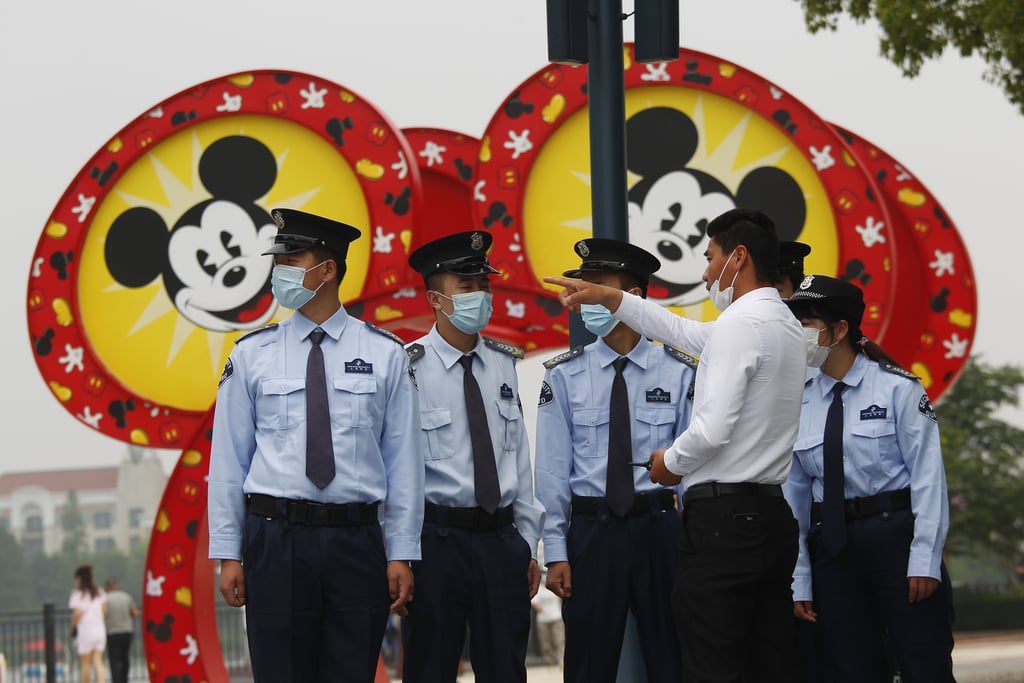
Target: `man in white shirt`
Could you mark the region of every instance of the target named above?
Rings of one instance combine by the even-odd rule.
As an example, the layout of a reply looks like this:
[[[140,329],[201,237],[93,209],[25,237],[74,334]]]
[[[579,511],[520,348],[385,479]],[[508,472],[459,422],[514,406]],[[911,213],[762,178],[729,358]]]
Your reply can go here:
[[[796,521],[780,490],[792,463],[792,448],[797,432],[806,367],[806,343],[802,329],[773,286],[780,253],[773,223],[759,211],[734,208],[709,223],[708,267],[703,277],[713,302],[723,312],[714,324],[686,320],[653,303],[613,288],[564,278],[545,278],[546,282],[564,287],[560,299],[571,309],[583,304],[603,304],[615,317],[643,334],[699,356],[691,424],[668,449],[652,453],[651,479],[665,485],[685,484],[680,570],[672,598],[686,681],[792,681],[796,639],[792,615],[791,573],[796,560],[798,531]]]

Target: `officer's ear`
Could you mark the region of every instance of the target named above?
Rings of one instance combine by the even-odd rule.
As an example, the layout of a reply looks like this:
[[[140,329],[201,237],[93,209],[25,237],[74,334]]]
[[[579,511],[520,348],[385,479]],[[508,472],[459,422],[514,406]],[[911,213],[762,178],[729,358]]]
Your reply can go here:
[[[831,330],[834,344],[837,344],[847,337],[850,329],[848,321],[844,320],[839,320],[833,325]]]

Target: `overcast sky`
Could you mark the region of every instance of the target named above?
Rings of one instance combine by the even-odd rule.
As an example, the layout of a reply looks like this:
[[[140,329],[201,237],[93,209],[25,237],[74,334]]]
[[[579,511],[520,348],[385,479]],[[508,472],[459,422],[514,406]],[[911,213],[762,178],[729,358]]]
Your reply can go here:
[[[61,195],[92,155],[125,125],[175,93],[212,78],[254,69],[292,69],[329,79],[366,97],[400,127],[441,127],[479,137],[506,96],[546,63],[546,21],[544,0],[403,0],[248,2],[180,0],[168,3],[54,0],[46,3],[5,2],[0,8],[0,64],[4,66],[0,170],[6,243],[11,252],[0,275],[7,329],[0,342],[7,369],[2,413],[7,445],[0,452],[0,472],[116,464],[128,448],[91,430],[60,407],[40,376],[32,356],[26,325],[26,289],[31,258],[40,234]],[[721,57],[755,72],[793,94],[816,113],[874,142],[902,163],[928,187],[956,223],[972,259],[980,298],[974,352],[993,364],[1021,364],[1019,273],[1024,237],[1019,203],[1024,172],[1024,120],[996,86],[983,82],[984,64],[952,54],[926,65],[918,79],[908,80],[879,55],[877,28],[844,22],[839,33],[807,34],[798,0],[680,0],[681,45]],[[524,362],[521,393],[530,418],[539,386],[541,356]],[[1003,416],[1024,427],[1024,412],[1017,410]],[[632,38],[632,20],[625,22],[626,39]],[[169,467],[176,455],[163,455]]]

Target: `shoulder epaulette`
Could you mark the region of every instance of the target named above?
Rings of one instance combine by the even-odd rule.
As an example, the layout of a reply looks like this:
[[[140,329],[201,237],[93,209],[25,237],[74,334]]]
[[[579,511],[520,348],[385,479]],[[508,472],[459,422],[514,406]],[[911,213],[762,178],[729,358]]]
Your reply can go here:
[[[546,369],[550,369],[562,363],[578,356],[583,353],[584,347],[583,345],[575,347],[544,362],[542,366]]]
[[[665,350],[670,356],[694,369],[698,368],[699,360],[691,355],[667,345],[663,345]]]
[[[413,343],[406,347],[406,350],[410,363],[414,362],[423,357],[425,353],[424,347],[418,343]]]
[[[241,336],[235,340],[235,344],[239,343],[243,340],[248,338],[270,330],[274,329],[278,327],[278,323],[274,323],[251,331]]]
[[[377,333],[389,338],[404,347],[405,341],[395,334],[390,331],[368,322],[364,322],[367,328]]]
[[[884,371],[904,377],[904,378],[918,380],[919,377],[897,365],[888,361],[882,360],[877,363]]]
[[[486,346],[493,349],[511,356],[517,359],[521,359],[524,358],[525,354],[524,350],[519,347],[484,336],[483,340]]]

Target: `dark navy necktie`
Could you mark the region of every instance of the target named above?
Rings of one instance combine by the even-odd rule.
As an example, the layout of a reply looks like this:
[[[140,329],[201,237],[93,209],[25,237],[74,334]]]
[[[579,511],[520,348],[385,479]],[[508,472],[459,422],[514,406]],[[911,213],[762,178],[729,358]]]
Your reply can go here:
[[[833,389],[833,398],[827,413],[824,432],[823,446],[824,473],[822,511],[822,539],[825,550],[833,557],[839,554],[845,546],[847,540],[845,510],[843,445],[844,426],[842,393],[846,386],[842,381],[836,383]]]
[[[633,506],[635,497],[632,465],[632,447],[629,402],[627,388],[623,373],[629,361],[627,357],[619,357],[613,363],[615,373],[612,384],[610,401],[609,436],[606,488],[606,498],[610,510],[618,516],[626,516]]]
[[[306,475],[318,488],[323,489],[332,481],[335,475],[335,465],[323,352],[320,344],[326,332],[321,328],[317,327],[308,335],[312,345],[307,359],[306,376],[306,423],[307,429],[306,452]]]
[[[500,502],[500,487],[496,467],[495,456],[482,395],[477,381],[472,373],[472,365],[475,354],[471,353],[458,359],[464,369],[463,382],[473,457],[475,494],[478,505],[489,513],[494,513]]]

